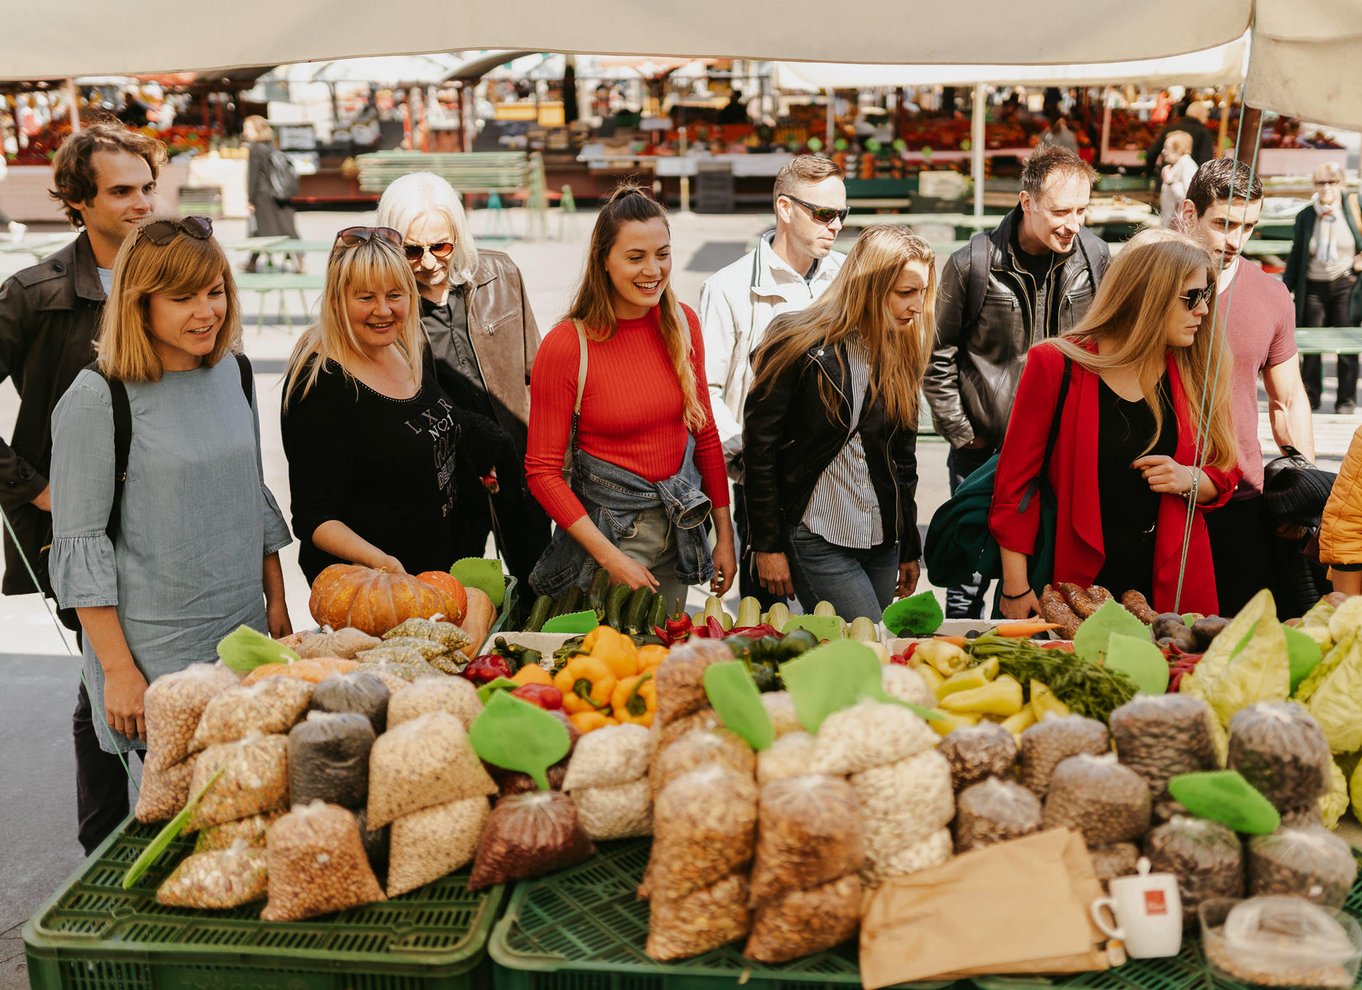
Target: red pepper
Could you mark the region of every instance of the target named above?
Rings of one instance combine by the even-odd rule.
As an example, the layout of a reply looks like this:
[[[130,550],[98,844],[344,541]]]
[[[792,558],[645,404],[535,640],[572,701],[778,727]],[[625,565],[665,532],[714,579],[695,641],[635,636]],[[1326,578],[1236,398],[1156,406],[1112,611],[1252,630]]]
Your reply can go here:
[[[665,627],[654,626],[653,631],[664,644],[669,647],[684,642],[689,639],[694,629],[693,621],[683,610],[666,618]]]
[[[500,677],[512,678],[515,672],[509,661],[504,657],[493,654],[477,656],[465,667],[462,676],[476,684],[485,684]]]
[[[755,640],[770,636],[780,638],[784,635],[768,623],[764,623],[746,627],[736,627],[726,631],[725,636],[744,636]]]
[[[536,705],[545,710],[561,710],[563,702],[562,693],[559,689],[550,685],[536,684],[527,684],[519,687],[512,691],[512,695]]]

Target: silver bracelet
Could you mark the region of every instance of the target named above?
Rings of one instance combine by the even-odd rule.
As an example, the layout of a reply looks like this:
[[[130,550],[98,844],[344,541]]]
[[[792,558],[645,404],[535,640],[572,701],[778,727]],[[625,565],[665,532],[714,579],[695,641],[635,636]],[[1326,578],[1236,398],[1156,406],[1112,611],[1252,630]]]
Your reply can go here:
[[[1199,490],[1199,485],[1202,473],[1198,467],[1185,465],[1191,473],[1192,479],[1191,484],[1187,492],[1183,493],[1183,497],[1190,503],[1195,503]]]

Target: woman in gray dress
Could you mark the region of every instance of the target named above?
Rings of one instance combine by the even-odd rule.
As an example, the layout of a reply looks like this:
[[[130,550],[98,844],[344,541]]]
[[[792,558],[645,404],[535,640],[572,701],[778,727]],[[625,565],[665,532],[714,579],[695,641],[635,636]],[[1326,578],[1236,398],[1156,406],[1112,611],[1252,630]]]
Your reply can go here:
[[[83,631],[84,682],[99,748],[106,753],[125,752],[144,744],[143,696],[150,681],[193,663],[215,661],[217,641],[242,624],[279,636],[290,632],[278,551],[291,541],[287,526],[262,477],[258,420],[248,364],[231,354],[240,339],[240,318],[231,269],[206,217],[147,222],[126,240],[115,262],[113,284],[98,336],[98,366],[81,371],[54,410],[51,482],[54,532],[49,568],[60,605],[75,609]],[[131,424],[125,481],[115,485],[115,400],[125,391]],[[79,783],[80,802],[127,800],[122,779],[96,799]],[[83,780],[80,735],[77,725],[78,780]],[[81,806],[82,823],[98,809]]]
[[[247,179],[247,194],[251,218],[249,229],[252,236],[278,236],[297,239],[299,235],[296,227],[295,210],[290,201],[277,199],[270,176],[272,155],[275,149],[273,129],[263,117],[252,115],[243,121],[243,136],[248,146]],[[253,252],[243,268],[245,272],[255,272],[259,255]],[[296,272],[303,272],[304,255],[300,253],[293,256]]]

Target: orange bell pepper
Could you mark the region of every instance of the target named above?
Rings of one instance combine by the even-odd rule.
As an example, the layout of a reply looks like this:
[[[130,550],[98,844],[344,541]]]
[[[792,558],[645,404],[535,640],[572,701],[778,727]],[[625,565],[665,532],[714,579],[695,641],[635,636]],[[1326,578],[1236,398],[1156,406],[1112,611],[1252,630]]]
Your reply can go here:
[[[652,673],[648,672],[619,681],[612,695],[611,703],[613,715],[621,725],[631,723],[651,727],[657,707],[657,696],[656,683]]]
[[[669,648],[656,644],[648,644],[639,648],[637,654],[638,673],[654,672],[669,655]]]
[[[591,656],[604,661],[617,679],[633,676],[638,672],[636,656],[637,649],[631,638],[608,626],[602,625],[591,632],[583,642],[583,649]]]
[[[519,686],[534,684],[546,685],[551,686],[554,682],[551,674],[536,664],[527,664],[520,669],[511,679]]]
[[[554,677],[553,685],[563,693],[563,709],[570,715],[589,712],[601,712],[608,709],[611,697],[618,680],[604,660],[591,656],[576,656]]]
[[[596,711],[576,712],[569,716],[569,720],[578,733],[583,735],[597,729],[618,724],[613,718]]]

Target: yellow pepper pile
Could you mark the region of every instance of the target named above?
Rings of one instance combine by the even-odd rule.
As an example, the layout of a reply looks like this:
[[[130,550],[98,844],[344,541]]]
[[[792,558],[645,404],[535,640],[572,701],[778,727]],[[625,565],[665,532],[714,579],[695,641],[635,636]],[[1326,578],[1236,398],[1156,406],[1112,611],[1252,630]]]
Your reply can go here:
[[[1026,692],[1018,680],[1007,674],[1000,674],[998,661],[995,656],[970,668],[968,655],[958,647],[941,641],[929,641],[919,646],[913,655],[919,673],[934,691],[938,702],[936,711],[942,717],[929,723],[943,737],[958,728],[976,724],[986,718],[999,723],[1016,737],[1051,713],[1061,717],[1070,713],[1067,707],[1046,684],[1032,679]]]
[[[582,652],[570,660],[553,678],[553,685],[562,692],[564,709],[575,728],[582,734],[605,726],[630,723],[650,727],[657,707],[655,671],[668,654],[667,648],[659,645],[636,646],[631,638],[608,626],[600,625],[583,639]]]

